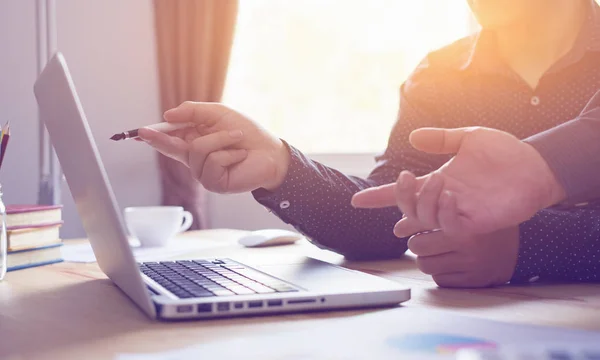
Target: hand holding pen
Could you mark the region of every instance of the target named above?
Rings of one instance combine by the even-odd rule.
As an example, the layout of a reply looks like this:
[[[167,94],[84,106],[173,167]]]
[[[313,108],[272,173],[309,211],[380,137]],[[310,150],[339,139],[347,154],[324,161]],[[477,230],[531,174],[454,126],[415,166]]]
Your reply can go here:
[[[162,154],[178,161],[190,168],[191,175],[203,185],[207,190],[219,193],[235,193],[251,191],[260,188],[273,190],[279,186],[286,177],[291,155],[284,143],[278,138],[247,117],[232,109],[217,103],[206,103],[186,102],[164,113],[164,117],[168,124],[173,125],[173,134],[167,134],[164,129],[157,129],[153,126],[141,128],[130,132],[116,135],[119,139],[124,136],[130,138],[137,136]],[[187,130],[191,125],[197,128]]]

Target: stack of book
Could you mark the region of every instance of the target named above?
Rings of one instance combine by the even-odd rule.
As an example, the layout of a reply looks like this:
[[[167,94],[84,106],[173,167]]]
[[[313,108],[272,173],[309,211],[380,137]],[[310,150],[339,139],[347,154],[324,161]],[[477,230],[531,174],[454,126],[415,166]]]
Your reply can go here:
[[[62,240],[60,237],[59,230],[63,223],[62,218],[62,206],[24,205],[6,205],[7,238],[8,242],[7,265],[7,272],[37,266],[45,265],[63,261],[61,251]]]

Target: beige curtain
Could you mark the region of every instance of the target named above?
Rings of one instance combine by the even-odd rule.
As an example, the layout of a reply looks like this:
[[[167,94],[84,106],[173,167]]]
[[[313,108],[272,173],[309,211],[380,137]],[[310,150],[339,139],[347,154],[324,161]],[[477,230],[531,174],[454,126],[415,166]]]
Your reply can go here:
[[[222,96],[234,31],[238,5],[238,0],[154,0],[155,12],[155,22],[161,95],[161,106],[163,111],[177,106],[184,101],[198,101],[219,102]],[[199,183],[192,179],[186,167],[161,155],[159,159],[162,184],[162,204],[167,205],[177,205],[182,206],[194,215],[194,223],[190,229],[200,229],[206,226],[206,219],[203,210],[206,195]]]

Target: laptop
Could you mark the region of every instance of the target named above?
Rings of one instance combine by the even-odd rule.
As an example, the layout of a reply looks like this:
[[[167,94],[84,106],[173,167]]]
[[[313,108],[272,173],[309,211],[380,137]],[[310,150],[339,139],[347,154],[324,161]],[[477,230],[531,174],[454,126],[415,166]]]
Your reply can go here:
[[[34,85],[40,116],[47,129],[89,240],[100,268],[129,298],[151,318],[160,320],[203,319],[296,312],[303,311],[395,306],[410,299],[410,289],[387,279],[348,269],[313,258],[300,256],[301,262],[262,265],[259,261],[252,263],[237,261],[234,257],[189,259],[185,260],[138,263],[133,256],[120,209],[117,203],[65,60],[61,53],[56,53],[48,63]]]

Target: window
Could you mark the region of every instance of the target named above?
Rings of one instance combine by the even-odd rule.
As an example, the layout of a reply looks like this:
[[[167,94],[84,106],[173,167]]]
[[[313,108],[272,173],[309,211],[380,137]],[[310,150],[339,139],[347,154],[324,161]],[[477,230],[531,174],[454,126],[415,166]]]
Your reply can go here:
[[[375,153],[385,149],[390,130],[396,119],[399,90],[401,84],[427,52],[448,44],[469,33],[473,24],[466,0],[241,0],[224,97],[225,103],[253,118],[275,134],[307,153]]]

